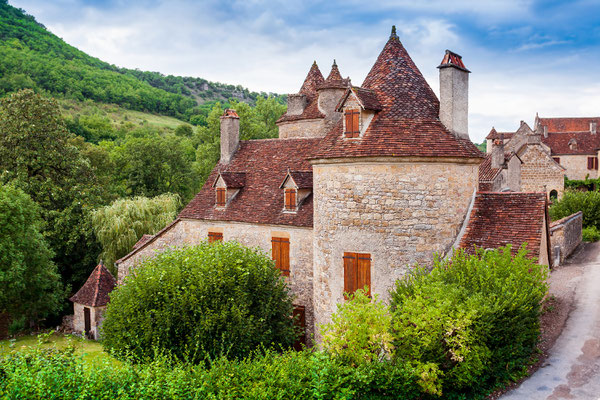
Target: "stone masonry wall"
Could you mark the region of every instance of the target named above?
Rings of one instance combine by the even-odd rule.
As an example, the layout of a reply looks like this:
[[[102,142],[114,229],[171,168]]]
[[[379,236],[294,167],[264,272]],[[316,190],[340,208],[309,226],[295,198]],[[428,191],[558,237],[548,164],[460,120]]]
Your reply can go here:
[[[598,176],[598,170],[591,170],[587,169],[587,159],[593,155],[561,155],[559,156],[555,156],[560,158],[560,163],[566,170],[565,172],[568,178],[574,180],[584,180],[588,174],[590,179],[596,179]]]
[[[582,240],[582,215],[581,211],[551,223],[550,227],[551,243],[551,247],[553,258],[556,258],[556,252],[555,247],[558,246],[560,250],[560,258],[559,262],[562,264],[567,257],[575,250]]]
[[[564,172],[539,145],[528,145],[526,150],[520,157],[523,162],[521,166],[521,192],[545,192],[549,194],[552,190],[556,190],[558,194],[558,198],[561,199],[564,189]]]
[[[434,252],[443,253],[450,249],[464,220],[477,183],[477,164],[463,164],[380,160],[372,162],[361,162],[342,164],[313,164],[314,214],[314,290],[315,320],[317,324],[327,323],[337,304],[343,301],[344,280],[343,273],[343,252],[371,253],[371,291],[383,300],[388,300],[388,291],[415,263],[428,264],[432,262]]]
[[[105,307],[88,307],[83,305],[79,303],[74,303],[74,310],[73,329],[77,332],[83,333],[85,329],[84,310],[85,306],[90,309],[90,316],[91,328],[90,332],[87,332],[92,338],[98,340],[100,337],[100,328],[102,324]]]
[[[326,133],[324,125],[325,124],[324,119],[315,119],[295,121],[285,122],[279,124],[279,139],[294,138],[313,138],[324,137]]]
[[[194,220],[180,220],[153,242],[119,265],[118,272],[119,284],[127,276],[131,268],[147,258],[166,248],[197,244],[207,239],[209,231],[223,233],[223,241],[230,241],[234,240],[246,246],[262,248],[270,258],[272,249],[271,240],[273,236],[290,238],[290,277],[286,278],[291,290],[295,296],[294,304],[304,306],[306,314],[307,335],[313,334],[313,309],[312,305],[313,283],[313,232],[311,228],[305,228],[271,225],[264,225],[230,222]]]

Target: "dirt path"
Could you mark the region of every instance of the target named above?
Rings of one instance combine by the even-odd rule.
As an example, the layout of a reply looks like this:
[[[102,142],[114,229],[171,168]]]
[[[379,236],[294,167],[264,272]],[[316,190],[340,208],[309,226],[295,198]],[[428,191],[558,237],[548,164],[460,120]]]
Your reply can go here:
[[[552,272],[550,293],[562,302],[573,303],[573,308],[560,335],[548,353],[548,357],[540,369],[518,387],[499,398],[503,400],[556,400],[563,399],[600,400],[600,243],[588,244],[566,265]]]

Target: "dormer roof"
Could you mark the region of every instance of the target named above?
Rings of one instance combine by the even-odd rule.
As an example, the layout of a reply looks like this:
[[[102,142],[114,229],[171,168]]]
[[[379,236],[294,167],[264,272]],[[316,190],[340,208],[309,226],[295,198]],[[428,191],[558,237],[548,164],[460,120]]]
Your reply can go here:
[[[292,180],[298,189],[311,189],[313,185],[313,176],[312,171],[298,171],[288,170],[288,171],[283,181],[280,186],[280,189],[284,188],[286,183],[289,179],[293,179]]]
[[[375,91],[370,89],[366,89],[359,87],[349,87],[341,98],[336,107],[336,111],[341,112],[346,101],[350,95],[350,94],[354,94],[361,107],[366,110],[375,111],[380,111],[382,107],[378,99]]]
[[[454,136],[439,120],[439,101],[436,96],[403,46],[395,32],[393,32],[360,88],[374,92],[382,109],[375,116],[359,140],[344,140],[342,133],[343,121],[339,122],[335,127],[323,140],[322,146],[315,159],[345,158],[352,157],[406,156],[472,158],[480,159],[484,156],[470,140]]]
[[[92,307],[96,307],[105,306],[109,301],[109,295],[116,285],[116,280],[112,274],[108,271],[102,263],[99,263],[88,278],[84,285],[80,288],[78,292],[70,298],[70,301]]]
[[[318,85],[317,90],[324,89],[334,88],[339,89],[343,89],[347,88],[350,84],[349,78],[344,79],[341,75],[335,60],[334,60],[330,74],[324,82]]]
[[[246,172],[219,172],[212,186],[215,187],[220,179],[218,178],[222,178],[227,188],[239,189],[245,186]]]
[[[507,140],[513,137],[515,133],[513,132],[497,132],[493,126],[490,132],[486,137],[486,139],[491,139],[491,140],[503,138]]]
[[[312,65],[298,93],[306,96],[306,106],[303,112],[298,115],[289,115],[286,111],[277,121],[277,123],[313,119],[325,118],[325,115],[319,111],[318,104],[318,98],[317,87],[324,82],[323,76],[315,60]]]

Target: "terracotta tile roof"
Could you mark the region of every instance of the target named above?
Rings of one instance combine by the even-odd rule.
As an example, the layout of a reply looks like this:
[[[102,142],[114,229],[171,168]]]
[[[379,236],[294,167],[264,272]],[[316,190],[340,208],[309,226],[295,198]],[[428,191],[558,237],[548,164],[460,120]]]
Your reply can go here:
[[[307,104],[302,114],[296,115],[289,115],[285,113],[278,119],[277,123],[310,119],[324,118],[325,116],[318,110],[318,98],[317,87],[324,82],[323,76],[315,61],[311,67],[299,92],[300,94],[304,94],[306,96]]]
[[[382,108],[374,117],[363,137],[354,139],[343,138],[341,122],[325,137],[322,148],[314,158],[327,158],[377,156],[414,156],[483,158],[483,155],[470,140],[454,137],[439,120],[439,101],[404,48],[397,36],[393,33],[364,81],[362,88],[374,91]]]
[[[126,255],[119,259],[115,261],[115,264],[119,264],[129,258],[137,252],[153,242],[160,237],[166,232],[175,226],[181,219],[177,218],[154,235],[148,235],[152,237],[140,244],[141,240],[132,247],[132,251]]]
[[[296,185],[300,189],[307,189],[312,188],[313,184],[313,178],[312,171],[292,171],[290,170],[281,184],[280,189],[284,186],[286,181],[291,177]]]
[[[227,188],[241,188],[245,186],[246,172],[220,172],[217,176],[213,184],[213,188],[217,184],[219,176],[222,177],[224,182]]]
[[[325,81],[317,86],[317,90],[321,89],[334,88],[339,88],[343,89],[347,88],[350,84],[350,80],[342,78],[335,60],[334,60],[331,71],[329,75]]]
[[[453,66],[461,69],[465,71],[470,72],[465,66],[462,60],[461,56],[449,50],[446,50],[445,54],[442,61],[438,67],[439,68],[443,68]]]
[[[134,250],[144,245],[145,244],[154,237],[154,235],[146,234],[144,234],[134,245],[132,249],[134,249]]]
[[[514,136],[514,132],[497,132],[493,127],[490,132],[486,137],[486,139],[500,139],[503,135],[504,139],[510,139]]]
[[[480,165],[479,168],[479,183],[485,182],[489,182],[493,181],[501,170],[501,168],[491,168],[491,154],[488,154]]]
[[[371,89],[367,89],[359,87],[349,87],[345,93],[341,98],[336,108],[337,111],[342,111],[343,106],[350,93],[354,93],[356,97],[361,105],[365,110],[378,111],[382,110],[382,107],[377,97],[377,93]]]
[[[478,192],[476,197],[466,232],[461,241],[460,247],[470,253],[474,253],[474,247],[483,248],[496,248],[511,244],[513,255],[517,252],[522,244],[526,242],[531,257],[539,257],[543,232],[548,228],[543,224],[547,206],[545,193],[501,192]]]
[[[85,283],[76,294],[71,297],[70,301],[92,307],[96,307],[105,306],[109,301],[109,295],[116,285],[116,280],[101,262],[93,271]]]
[[[586,155],[596,155],[599,148],[600,150],[600,131],[593,135],[589,130],[584,132],[549,132],[546,138],[543,134],[541,138],[543,143],[550,147],[552,155]],[[578,145],[572,149],[570,148],[569,143],[574,139]]]
[[[577,132],[590,131],[590,122],[596,122],[600,130],[600,117],[567,117],[565,118],[539,118],[538,123],[542,126],[548,126],[548,132]]]
[[[177,218],[184,218],[269,224],[311,227],[313,223],[313,204],[312,195],[303,201],[296,213],[283,213],[284,198],[283,191],[279,186],[289,171],[312,171],[312,166],[307,159],[313,155],[318,147],[321,139],[269,139],[242,141],[234,157],[228,165],[217,164],[207,181],[202,189],[182,211]],[[245,185],[225,209],[215,209],[215,189],[211,186],[220,171],[244,171],[246,175]]]

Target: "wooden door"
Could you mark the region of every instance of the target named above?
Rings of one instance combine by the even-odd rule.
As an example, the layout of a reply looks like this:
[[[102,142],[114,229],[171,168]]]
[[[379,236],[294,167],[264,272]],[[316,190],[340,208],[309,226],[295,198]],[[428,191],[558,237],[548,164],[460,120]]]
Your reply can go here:
[[[294,324],[302,330],[302,334],[295,342],[293,346],[296,351],[300,351],[303,349],[303,345],[306,346],[306,328],[305,307],[303,306],[295,305],[293,311]]]
[[[88,307],[84,307],[84,329],[86,336],[91,337],[91,313],[89,308]]]

